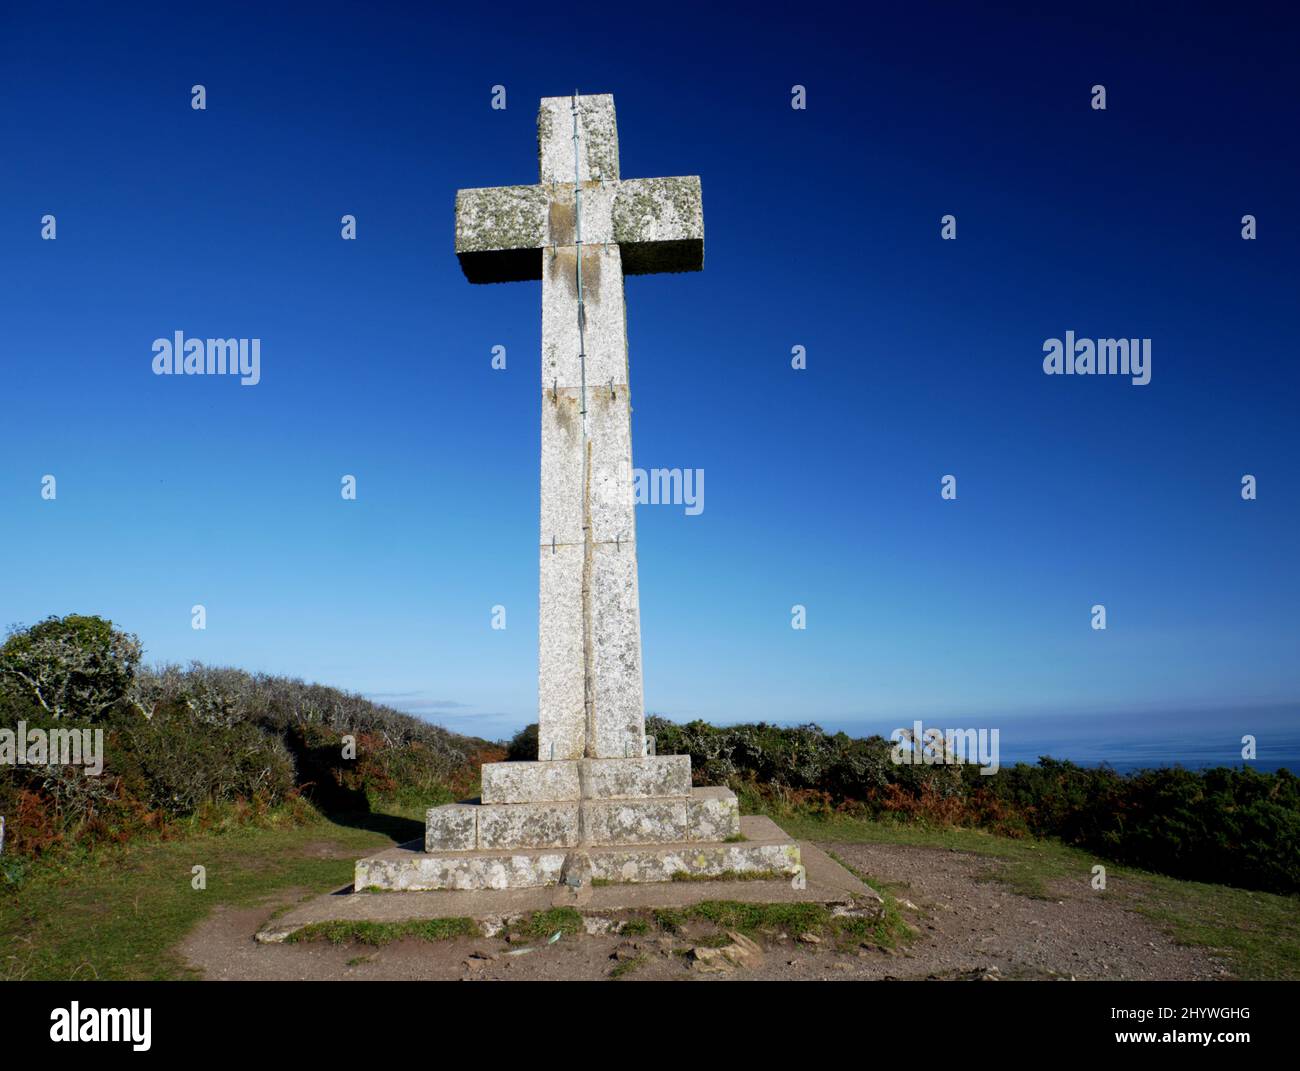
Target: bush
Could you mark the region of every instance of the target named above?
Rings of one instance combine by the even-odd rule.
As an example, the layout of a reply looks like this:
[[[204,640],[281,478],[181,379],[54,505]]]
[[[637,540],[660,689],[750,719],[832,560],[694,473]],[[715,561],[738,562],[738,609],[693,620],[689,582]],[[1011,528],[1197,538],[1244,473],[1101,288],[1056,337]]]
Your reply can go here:
[[[138,641],[99,618],[72,615],[13,630],[0,650],[0,728],[93,728],[104,733],[104,768],[100,777],[88,776],[82,767],[0,765],[0,813],[7,817],[5,858],[29,858],[60,847],[124,839],[196,817],[205,823],[215,812],[237,820],[256,820],[269,809],[290,800],[298,808],[304,795],[324,811],[365,811],[384,801],[438,803],[469,794],[477,782],[479,762],[501,759],[502,749],[485,741],[463,737],[347,692],[295,680],[198,665],[140,669]],[[15,883],[16,862],[0,885]]]
[[[193,814],[204,804],[259,799],[272,806],[284,802],[296,787],[294,763],[282,740],[245,721],[228,724],[206,724],[186,704],[174,703],[158,707],[148,719],[128,714],[116,735],[122,746],[115,749],[115,766],[129,792],[148,806],[174,818]]]
[[[893,745],[879,736],[861,739],[826,733],[813,724],[784,729],[760,723],[719,728],[697,721],[681,726],[651,715],[646,727],[661,754],[689,753],[697,782],[731,784],[749,807],[817,814],[843,813],[916,819],[939,824],[979,826],[1004,835],[1052,836],[1123,863],[1186,878],[1286,893],[1300,891],[1300,781],[1286,770],[1269,775],[1249,769],[1221,768],[1197,772],[1174,767],[1122,775],[1109,768],[1086,768],[1044,756],[1037,765],[1017,764],[984,776],[975,765],[897,765],[889,759]]]
[[[505,761],[536,761],[538,757],[538,725],[534,723],[526,726],[514,735],[506,746]]]
[[[91,721],[99,719],[131,692],[142,650],[137,638],[114,629],[111,622],[95,616],[70,615],[60,618],[52,616],[27,630],[15,625],[0,650],[0,687],[13,698],[33,702],[54,718],[77,717]]]

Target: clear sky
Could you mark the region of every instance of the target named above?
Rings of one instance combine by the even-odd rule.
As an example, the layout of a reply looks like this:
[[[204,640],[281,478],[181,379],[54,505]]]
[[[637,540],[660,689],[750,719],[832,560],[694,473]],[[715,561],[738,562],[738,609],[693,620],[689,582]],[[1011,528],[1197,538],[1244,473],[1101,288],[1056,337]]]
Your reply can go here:
[[[0,353],[4,381],[0,501],[0,625],[71,612],[102,613],[143,639],[149,660],[210,662],[303,677],[362,692],[460,729],[497,737],[536,717],[540,284],[470,286],[451,252],[456,188],[535,182],[537,98],[579,90],[615,94],[623,176],[701,175],[707,250],[703,273],[631,278],[627,291],[636,465],[705,470],[705,510],[646,504],[638,512],[646,706],[669,717],[853,724],[920,716],[1131,712],[1294,703],[1300,697],[1296,352],[1300,167],[1296,28],[1237,4],[1215,21],[1179,5],[1135,15],[1089,4],[1087,21],[1030,13],[973,15],[965,5],[893,5],[853,22],[810,4],[718,10],[602,6],[596,19],[561,6],[220,5],[6,5],[0,16]],[[152,340],[174,334],[261,339],[261,383],[152,374]],[[1043,374],[1043,342],[1065,335],[1152,339],[1152,381]],[[1258,217],[1258,240],[1241,240],[1242,215]],[[1245,473],[1258,477],[1258,500],[1240,498]],[[357,501],[340,497],[342,475],[357,476]],[[943,475],[957,476],[957,500],[940,499]],[[346,213],[357,216],[357,241],[339,238]],[[957,240],[940,239],[943,215],[957,217]],[[207,630],[191,629],[192,605],[207,607]],[[792,605],[807,607],[807,629],[791,629]],[[206,86],[207,110],[191,109],[193,84]],[[807,370],[790,368],[794,345],[807,347]],[[41,240],[43,215],[56,216],[57,239]],[[41,499],[43,475],[57,477],[57,499]],[[490,368],[495,345],[507,347],[507,370]],[[1106,111],[1091,108],[1093,85],[1106,86]],[[492,606],[506,607],[507,629],[491,629]],[[1096,603],[1106,605],[1107,630],[1090,627]],[[791,109],[794,84],[806,86],[806,110]],[[492,86],[505,85],[507,108],[492,110]]]

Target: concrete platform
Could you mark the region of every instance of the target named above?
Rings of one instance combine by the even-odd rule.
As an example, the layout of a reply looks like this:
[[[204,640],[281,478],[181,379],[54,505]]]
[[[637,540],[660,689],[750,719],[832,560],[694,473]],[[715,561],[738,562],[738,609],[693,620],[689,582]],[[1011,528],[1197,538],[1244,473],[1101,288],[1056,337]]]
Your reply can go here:
[[[576,908],[598,928],[603,916],[639,909],[683,907],[713,899],[758,903],[803,902],[840,906],[853,912],[878,908],[880,896],[811,843],[791,841],[773,821],[761,816],[741,817],[742,832],[753,843],[790,845],[798,851],[803,869],[800,879],[679,881],[598,885],[580,891],[552,887],[359,893],[349,886],[307,902],[268,922],[256,940],[275,944],[307,924],[331,921],[397,922],[446,917],[468,917],[478,922],[486,936],[498,932],[505,920],[566,903]],[[371,858],[394,857],[391,853],[420,854],[418,841]]]

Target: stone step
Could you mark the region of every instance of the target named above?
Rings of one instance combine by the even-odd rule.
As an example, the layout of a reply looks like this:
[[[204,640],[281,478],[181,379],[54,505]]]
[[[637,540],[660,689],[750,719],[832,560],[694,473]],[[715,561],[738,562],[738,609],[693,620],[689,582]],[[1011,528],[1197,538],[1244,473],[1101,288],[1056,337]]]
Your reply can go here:
[[[664,844],[594,846],[575,852],[554,848],[518,850],[490,850],[421,852],[405,845],[356,862],[354,888],[359,891],[475,890],[558,886],[567,863],[583,855],[590,864],[589,877],[602,884],[666,882],[687,878],[702,879],[736,874],[793,875],[802,874],[800,847],[776,827],[764,821],[764,833],[733,843],[684,842]]]
[[[584,798],[611,799],[690,795],[691,786],[690,757],[685,754],[644,757],[489,763],[482,765],[482,804],[493,804],[574,801]]]
[[[427,852],[562,848],[610,844],[654,844],[695,841],[723,841],[740,834],[739,811],[735,795],[728,788],[690,788],[686,794],[635,798],[599,798],[568,801],[509,803],[460,803],[431,808],[427,813],[425,844]]]

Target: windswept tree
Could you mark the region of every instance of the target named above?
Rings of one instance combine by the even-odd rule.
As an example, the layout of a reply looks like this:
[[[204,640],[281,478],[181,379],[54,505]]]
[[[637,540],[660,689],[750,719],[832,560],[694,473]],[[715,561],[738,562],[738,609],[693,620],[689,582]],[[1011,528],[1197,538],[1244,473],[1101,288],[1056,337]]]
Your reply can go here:
[[[14,625],[0,651],[0,688],[33,702],[55,718],[69,717],[84,720],[97,720],[131,692],[143,650],[137,637],[115,629],[110,621],[96,616],[70,615],[63,617],[52,616],[27,629]]]

